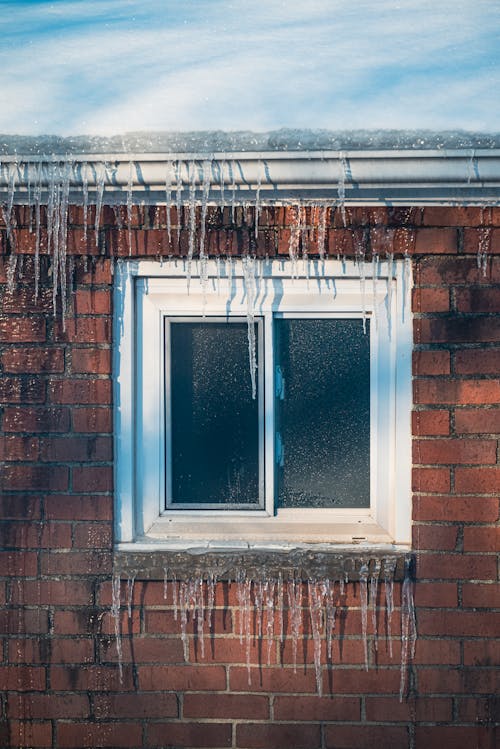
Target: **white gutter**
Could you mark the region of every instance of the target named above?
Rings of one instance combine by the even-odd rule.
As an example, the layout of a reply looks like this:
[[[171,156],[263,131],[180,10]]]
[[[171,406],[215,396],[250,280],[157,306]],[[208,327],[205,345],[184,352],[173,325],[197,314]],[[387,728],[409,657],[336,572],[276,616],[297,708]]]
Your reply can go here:
[[[41,192],[42,201],[46,201],[51,184],[69,182],[70,202],[82,202],[83,189],[86,184],[91,197],[103,189],[103,203],[127,203],[127,197],[135,202],[156,203],[166,201],[166,184],[171,186],[173,203],[176,198],[177,185],[182,186],[181,200],[186,203],[194,193],[197,203],[205,196],[210,203],[231,202],[234,190],[236,202],[287,203],[300,200],[338,202],[354,205],[372,204],[462,204],[491,205],[500,203],[500,149],[468,150],[402,150],[328,151],[193,153],[175,153],[85,154],[65,156],[2,156],[0,166],[0,201],[22,203],[32,201],[36,184]]]

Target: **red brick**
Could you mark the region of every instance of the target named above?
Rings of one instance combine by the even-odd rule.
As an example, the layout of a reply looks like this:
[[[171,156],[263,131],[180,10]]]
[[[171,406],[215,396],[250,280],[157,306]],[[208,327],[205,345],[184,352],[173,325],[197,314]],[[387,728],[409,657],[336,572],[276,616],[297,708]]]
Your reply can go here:
[[[230,669],[230,690],[235,692],[242,691],[281,693],[316,694],[316,683],[314,669],[300,667],[295,674],[293,667],[267,667],[263,669],[256,667],[251,667],[251,686],[249,686],[247,668],[233,665]]]
[[[500,584],[495,582],[487,584],[471,583],[464,582],[462,589],[462,598],[464,607],[481,608],[500,608]]]
[[[440,667],[442,668],[420,668],[418,674],[419,693],[423,695],[427,693],[456,695],[464,692],[463,678],[460,667],[452,668]]]
[[[75,526],[73,544],[75,548],[111,548],[112,544],[112,528],[111,523],[105,524],[101,522],[97,523],[88,523],[80,522]]]
[[[96,407],[92,408],[76,408],[72,410],[73,429],[75,432],[88,433],[111,433],[112,429],[112,409],[105,407]]]
[[[10,546],[16,548],[32,548],[36,549],[51,548],[69,548],[71,545],[71,528],[69,524],[53,523],[36,523],[10,522],[0,524],[0,533],[1,543],[5,546]]]
[[[484,209],[472,206],[463,207],[453,206],[455,207],[443,206],[426,206],[423,215],[423,224],[427,226],[481,226],[484,222]]]
[[[71,367],[74,374],[80,373],[111,374],[111,351],[108,349],[85,349],[73,348],[71,358]]]
[[[73,718],[79,719],[89,717],[89,702],[88,697],[83,695],[63,694],[42,694],[34,693],[19,695],[13,700],[9,702],[9,714],[15,718],[22,718],[29,715],[32,718],[58,719]]]
[[[123,606],[124,602],[122,599],[122,608],[120,614],[119,623],[121,632],[129,636],[139,634],[141,630],[141,613],[139,609],[132,609],[130,617],[127,608]],[[103,635],[110,635],[114,636],[116,627],[115,622],[110,610],[107,610],[104,614],[100,613],[100,630]],[[107,657],[109,662],[118,662],[112,655],[113,647],[107,649]],[[167,653],[170,649],[166,647]],[[179,630],[176,631],[178,635]]]
[[[412,297],[412,310],[417,313],[448,312],[450,307],[450,298],[449,289],[445,288],[428,287],[421,287],[413,290]]]
[[[474,526],[464,528],[464,551],[496,552],[500,552],[500,527],[485,527]]]
[[[419,581],[415,588],[415,602],[417,606],[428,607],[456,607],[458,602],[457,587],[457,583],[453,582],[440,583],[435,581],[428,583]]]
[[[474,726],[417,726],[415,735],[417,746],[433,748],[434,747],[453,747],[453,749],[486,749],[490,747],[494,749],[494,728],[490,728],[478,725]]]
[[[105,575],[111,571],[112,558],[109,552],[90,550],[92,551],[78,551],[46,552],[41,554],[40,561],[42,574],[59,575],[87,575],[91,572],[96,574]]]
[[[459,665],[461,662],[461,655],[460,642],[455,640],[451,640],[441,637],[434,639],[419,637],[416,644],[416,653],[413,662],[418,665]],[[394,645],[395,656],[396,664],[401,658],[401,640],[399,639]],[[381,662],[392,663],[388,660]]]
[[[39,497],[30,495],[9,494],[6,492],[2,492],[2,501],[0,504],[0,518],[6,520],[11,520],[28,519],[32,521],[40,518],[41,506]]]
[[[10,726],[11,740],[17,743],[11,743],[11,746],[28,747],[35,749],[52,747],[52,724],[47,721],[41,722],[32,720],[30,715],[30,719],[25,721],[19,720],[10,720]]]
[[[142,745],[142,725],[130,722],[122,723],[105,722],[93,723],[67,723],[59,722],[57,728],[58,749],[70,748],[79,749],[83,747],[119,747],[123,749],[127,747],[135,748]]]
[[[102,691],[106,692],[115,691],[130,691],[133,687],[132,673],[130,667],[124,666],[122,679],[120,679],[118,666],[87,665],[67,666],[52,666],[51,671],[51,688],[56,691]]]
[[[112,467],[104,466],[85,466],[83,467],[75,467],[72,469],[73,483],[73,491],[78,492],[110,492],[113,488],[113,472]]]
[[[95,635],[101,632],[101,626],[102,610],[90,607],[86,607],[73,610],[55,608],[53,619],[53,633],[58,636],[75,635]]]
[[[162,663],[171,665],[184,663],[183,648],[178,632],[170,637],[149,637],[139,636],[140,622],[138,616],[139,612],[133,610],[131,623],[128,617],[128,612],[123,622],[122,633],[122,661],[144,664],[157,664]],[[119,659],[114,638],[104,637],[101,642],[101,662],[117,663]],[[206,662],[209,658],[208,654],[210,646],[207,640],[206,647]],[[130,623],[134,632],[134,636],[130,638],[129,633]]]
[[[78,284],[88,285],[111,284],[113,279],[111,260],[102,258],[91,258],[88,263],[83,258],[75,261],[76,280]]]
[[[455,429],[457,433],[484,433],[489,434],[496,433],[500,433],[500,408],[482,408],[480,409],[456,409],[455,414]]]
[[[334,700],[330,697],[304,696],[299,697],[295,696],[288,697],[284,696],[274,698],[274,719],[278,721],[287,720],[294,720],[303,722],[318,721],[360,721],[360,699],[356,697],[343,697],[335,696]]]
[[[111,383],[109,379],[98,379],[94,380],[84,379],[76,379],[70,380],[65,380],[53,381],[49,386],[49,398],[53,403],[64,404],[94,404],[105,405],[111,403]]]
[[[412,490],[419,492],[430,492],[441,493],[450,491],[450,470],[446,468],[414,468],[412,471]]]
[[[54,340],[72,342],[79,344],[91,343],[89,344],[111,343],[112,331],[112,327],[111,320],[107,317],[98,317],[94,318],[86,317],[79,317],[75,318],[67,318],[64,330],[60,321],[56,321],[54,327]]]
[[[420,579],[476,579],[487,580],[496,579],[496,561],[494,555],[488,556],[469,554],[450,553],[446,554],[422,554],[417,560],[417,573]]]
[[[186,694],[183,701],[183,718],[201,718],[262,720],[269,719],[269,698],[262,696],[252,695],[249,699],[247,695],[227,694],[202,694]]]
[[[474,494],[481,493],[498,493],[500,490],[500,468],[457,468],[455,471],[455,488],[457,492]]]
[[[412,721],[437,722],[451,721],[452,715],[452,700],[448,698],[424,698],[410,699],[400,702],[393,698],[381,697],[366,697],[366,720],[377,722],[408,722]]]
[[[6,432],[66,432],[69,428],[69,408],[63,408],[54,407],[46,408],[34,408],[10,407],[4,409],[3,428]]]
[[[81,637],[77,638],[51,638],[51,650],[50,655],[52,664],[60,663],[65,664],[92,663],[94,660],[94,641],[90,638],[86,638]]]
[[[75,315],[100,314],[108,315],[111,311],[111,292],[107,290],[84,289],[80,288],[74,292],[73,301]]]
[[[64,351],[60,348],[18,348],[8,347],[1,355],[2,364],[5,372],[20,373],[24,372],[31,373],[36,373],[55,372],[59,373],[64,371]]]
[[[456,307],[459,312],[482,313],[496,313],[500,312],[500,292],[498,288],[483,287],[477,286],[476,287],[460,288],[456,290]]]
[[[0,610],[0,633],[10,635],[20,632],[28,632],[31,634],[46,634],[48,631],[48,612],[39,608],[34,609],[14,608],[9,609],[4,609]]]
[[[178,707],[176,694],[149,693],[144,695],[138,694],[116,694],[108,695],[100,693],[95,695],[93,699],[95,716],[100,719],[113,718],[142,718],[146,719],[157,718],[178,718]]]
[[[81,521],[88,520],[100,520],[104,521],[112,519],[112,500],[102,496],[96,497],[84,495],[50,495],[45,497],[44,503],[45,511],[45,515],[48,519]]]
[[[49,312],[53,315],[53,297],[52,286],[40,286],[37,299],[35,295],[34,283],[32,282],[28,285],[24,284],[19,284],[11,294],[7,289],[4,295],[1,306],[3,312],[16,315],[23,313],[30,315]],[[30,279],[32,281],[32,275]]]
[[[414,337],[415,343],[456,343],[498,342],[500,335],[500,319],[488,317],[447,318],[443,317],[417,318],[414,322]]]
[[[416,231],[416,238],[414,252],[417,254],[435,254],[439,253],[448,254],[453,254],[457,252],[457,241],[458,237],[456,228],[437,229],[433,228],[418,228]]]
[[[166,684],[171,691],[207,691],[222,690],[226,688],[226,677],[225,668],[221,666],[203,665],[183,665],[173,666],[164,665],[160,666],[138,666],[137,670],[139,687],[143,691],[155,691],[165,689]]]
[[[29,664],[36,665],[48,661],[49,646],[49,642],[48,638],[42,638],[38,636],[19,639],[12,636],[7,641],[8,652],[7,657],[8,662],[14,664]]]
[[[464,697],[458,698],[456,701],[458,709],[458,719],[465,722],[478,723],[491,723],[499,713],[499,697],[495,695],[490,695],[485,697],[468,698]]]
[[[62,437],[43,438],[40,442],[41,452],[41,460],[46,461],[71,462],[108,461],[112,459],[112,442],[110,437],[75,437],[66,436]]]
[[[397,726],[331,726],[327,725],[325,728],[325,745],[326,749],[399,749],[408,746],[409,737],[407,727]]]
[[[43,403],[45,400],[45,384],[44,380],[37,378],[3,376],[0,380],[0,402],[7,403]]]
[[[417,525],[412,526],[413,549],[418,550],[454,550],[456,546],[458,530],[457,526]]]
[[[421,285],[478,284],[486,284],[497,283],[500,279],[500,263],[498,258],[493,258],[489,261],[486,274],[478,267],[476,258],[454,257],[434,257],[430,256],[420,259],[416,275],[417,281]]]
[[[12,666],[4,667],[0,666],[0,682],[3,690],[14,691],[44,691],[46,686],[46,672],[45,668],[35,666],[31,667],[25,666]]]
[[[322,745],[320,725],[301,725],[296,723],[288,724],[262,724],[242,723],[237,726],[236,737],[238,747],[249,749],[282,749],[286,747],[292,749],[319,749]]]
[[[12,600],[14,604],[37,605],[64,605],[71,601],[71,605],[91,605],[93,596],[92,591],[91,581],[63,580],[26,580],[20,585],[14,585],[12,593]]]
[[[495,522],[499,516],[499,500],[495,498],[483,498],[479,499],[468,497],[442,496],[437,497],[429,496],[419,497],[415,496],[413,502],[413,519],[424,521],[458,521]]]
[[[496,667],[500,661],[500,639],[496,638],[491,640],[466,640],[463,642],[464,658],[464,664],[467,666],[486,666]],[[497,592],[497,598],[499,597]]]
[[[40,342],[44,342],[46,337],[45,321],[43,318],[27,317],[18,318],[16,317],[8,317],[10,318],[0,320],[0,343]]]
[[[13,461],[23,462],[28,461],[34,461],[38,460],[39,454],[39,441],[37,438],[28,436],[8,436],[6,437],[0,437],[0,460],[8,462]]]
[[[450,355],[449,351],[415,351],[413,354],[413,371],[414,375],[444,375],[450,373]]]
[[[30,464],[18,464],[6,466],[3,470],[3,479],[5,488],[24,490],[42,491],[46,490],[63,491],[67,489],[68,485],[68,469],[60,466],[51,468],[39,466],[34,466]]]
[[[450,412],[447,410],[441,410],[435,409],[433,410],[420,410],[412,412],[412,431],[415,436],[445,436],[449,434],[450,430]]]
[[[172,610],[157,611],[159,610],[146,610],[145,615],[145,631],[149,634],[177,634],[179,631],[179,622],[175,620]],[[231,632],[232,624],[232,619],[231,614],[225,611],[216,610],[213,617],[215,631],[220,634]]]
[[[189,747],[193,749],[197,747],[216,747],[220,749],[232,746],[232,729],[230,724],[202,723],[181,723],[170,721],[166,723],[149,723],[147,733],[147,746],[153,749],[167,747]]]
[[[456,352],[454,358],[455,365],[454,369],[457,374],[500,374],[500,349],[469,349]]]
[[[0,551],[0,571],[10,577],[22,577],[35,575],[37,570],[37,557],[36,553],[28,552],[4,551]]]
[[[443,636],[448,635],[458,637],[486,637],[497,638],[500,624],[500,613],[493,613],[489,611],[478,611],[444,610],[435,609],[429,610],[419,609],[418,625],[419,635]]]
[[[496,463],[496,456],[497,444],[496,440],[481,440],[475,439],[469,440],[463,439],[447,439],[413,440],[413,458],[414,464],[474,464],[479,465]]]
[[[474,404],[497,404],[500,400],[500,380],[496,379],[480,380],[471,379],[465,380],[434,379],[419,379],[414,382],[414,395],[416,403],[443,404],[457,404],[461,405]]]
[[[481,227],[479,228],[466,228],[464,231],[464,239],[463,244],[465,253],[473,254],[478,252],[482,245],[486,245],[485,249],[488,255],[496,254],[500,253],[500,232],[496,229],[492,229]]]

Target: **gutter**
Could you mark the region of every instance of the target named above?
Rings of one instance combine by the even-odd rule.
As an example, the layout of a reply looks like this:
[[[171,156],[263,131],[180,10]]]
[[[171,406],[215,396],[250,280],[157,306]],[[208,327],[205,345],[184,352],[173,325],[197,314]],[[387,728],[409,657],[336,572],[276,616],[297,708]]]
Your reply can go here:
[[[124,204],[131,201],[149,204],[166,203],[166,185],[173,205],[178,195],[182,203],[206,200],[211,204],[246,203],[272,204],[306,202],[342,203],[348,205],[472,205],[487,206],[500,203],[500,149],[456,150],[401,150],[372,151],[221,152],[212,154],[191,153],[113,153],[46,156],[2,156],[0,164],[0,202],[22,204],[33,203],[37,188],[42,202],[47,202],[53,184],[67,184],[70,203],[82,203],[84,190],[88,190],[90,203],[101,197],[104,204]]]

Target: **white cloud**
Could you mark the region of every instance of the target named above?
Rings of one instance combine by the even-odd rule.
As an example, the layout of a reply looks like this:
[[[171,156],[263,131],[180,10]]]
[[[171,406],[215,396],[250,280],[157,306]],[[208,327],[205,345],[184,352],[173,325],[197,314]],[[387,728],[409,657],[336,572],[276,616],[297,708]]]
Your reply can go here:
[[[139,2],[112,0],[60,2],[9,3],[0,55],[0,75],[3,97],[0,113],[0,131],[33,134],[44,132],[68,133],[87,132],[111,133],[134,129],[264,129],[284,126],[346,128],[369,127],[413,127],[498,129],[500,105],[491,94],[500,84],[497,32],[500,20],[500,8],[489,0],[373,1],[326,0],[304,3],[297,0],[263,0],[252,3],[223,0],[146,0]]]

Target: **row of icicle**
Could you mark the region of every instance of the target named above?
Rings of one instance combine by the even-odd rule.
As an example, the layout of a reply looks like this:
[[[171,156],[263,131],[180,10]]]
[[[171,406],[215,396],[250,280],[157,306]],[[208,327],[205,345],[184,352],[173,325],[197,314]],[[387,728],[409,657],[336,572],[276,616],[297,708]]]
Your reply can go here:
[[[244,646],[249,685],[251,685],[251,640],[262,642],[266,637],[266,663],[271,666],[272,645],[282,646],[287,638],[291,640],[293,669],[297,673],[297,656],[299,641],[304,634],[303,617],[308,615],[312,634],[317,693],[321,696],[323,692],[323,665],[332,666],[332,648],[338,612],[349,578],[347,573],[338,579],[308,579],[306,603],[303,596],[304,582],[296,578],[284,579],[281,574],[274,578],[255,579],[247,576],[244,570],[240,570],[235,577],[239,642]],[[164,585],[164,598],[167,604],[169,597],[175,619],[179,625],[185,661],[189,661],[189,647],[188,624],[191,620],[201,657],[205,659],[205,637],[214,634],[215,591],[217,582],[216,575],[209,571],[186,580],[177,580],[173,571],[165,570]],[[371,574],[369,560],[362,561],[359,572],[359,586],[361,622],[365,670],[369,668],[368,618],[372,617],[373,647],[378,650],[380,640],[377,623],[377,611],[383,609],[386,619],[386,646],[392,660],[393,648],[392,618],[394,610],[393,586],[396,560],[389,558],[384,561],[384,606],[377,605],[381,566],[380,560],[375,560]],[[401,591],[401,620],[400,701],[406,693],[408,667],[414,656],[417,636],[411,565],[411,558],[405,559],[405,574]],[[120,675],[122,675],[121,611],[122,607],[122,583],[120,575],[116,574],[112,581],[112,614]],[[130,619],[132,613],[135,575],[127,579],[125,605]],[[289,632],[285,631],[284,612],[287,608]],[[326,664],[322,663],[322,642],[326,648]],[[255,625],[252,636],[252,621]]]

